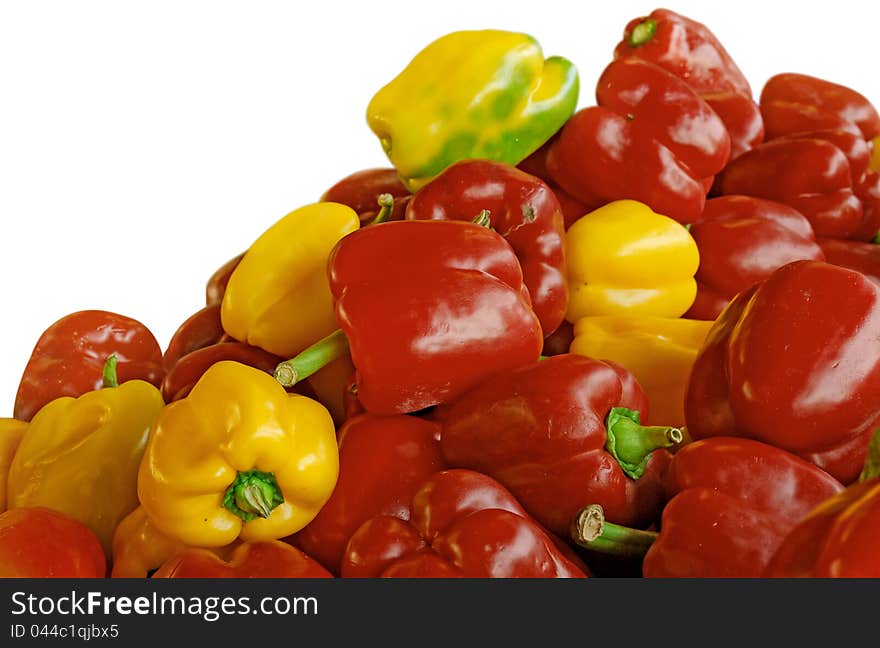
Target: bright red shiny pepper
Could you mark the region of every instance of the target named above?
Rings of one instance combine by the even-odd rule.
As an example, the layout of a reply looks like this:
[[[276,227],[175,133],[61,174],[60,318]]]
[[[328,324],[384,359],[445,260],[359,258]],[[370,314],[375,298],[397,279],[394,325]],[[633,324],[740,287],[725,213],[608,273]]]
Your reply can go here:
[[[676,453],[667,473],[668,502],[663,510],[659,534],[609,526],[601,531],[600,540],[583,543],[585,547],[608,551],[620,551],[628,546],[648,546],[642,564],[642,576],[656,578],[686,577],[743,578],[759,576],[786,535],[814,506],[844,490],[842,485],[816,466],[788,452],[764,443],[748,439],[729,437],[717,437],[689,443]]]
[[[727,163],[730,152],[730,137],[722,121],[712,109],[687,83],[657,65],[633,57],[613,61],[605,70],[599,80],[596,93],[598,106],[581,109],[570,118],[547,153],[547,168],[554,182],[587,205],[595,206],[620,199],[633,199],[646,204],[655,211],[685,223],[697,221],[703,209],[706,194],[715,176]]]
[[[877,332],[880,328],[880,288],[861,273],[820,261],[794,261],[773,272],[768,278],[736,296],[716,321],[696,359],[686,393],[685,412],[688,430],[694,439],[718,436],[742,436],[757,439],[790,451],[814,462],[846,485],[855,479],[864,462],[871,433],[880,420],[880,346]]]
[[[718,185],[722,194],[743,194],[784,203],[798,210],[810,221],[817,236],[826,236],[838,238],[853,238],[865,229],[862,205],[854,190],[849,161],[840,148],[825,138],[805,137],[785,137],[766,142],[731,161],[718,178]]]
[[[169,559],[153,574],[151,578],[332,578],[331,574],[312,558],[302,551],[284,542],[277,540],[273,541],[243,543],[234,549],[228,560],[224,560],[213,551],[202,548],[188,548]]]
[[[555,578],[582,578],[588,575],[562,546],[526,513],[513,496],[500,484],[486,475],[468,470],[448,470],[434,474],[421,485],[412,500],[412,516],[408,522],[392,516],[376,516],[364,523],[351,537],[341,563],[341,576],[346,577],[392,577]]]
[[[768,139],[799,132],[836,129],[851,130],[869,141],[880,133],[880,116],[872,104],[861,94],[847,87],[804,74],[786,73],[772,76],[761,91],[760,104],[766,127]]]
[[[639,412],[641,421],[648,418],[648,398],[631,373],[618,365],[568,353],[551,357],[492,378],[436,411],[436,419],[442,424],[441,448],[448,465],[481,471],[497,479],[508,488],[536,520],[555,533],[565,535],[576,512],[589,503],[600,503],[614,523],[648,527],[656,518],[664,501],[662,475],[671,455],[664,449],[681,440],[680,431],[669,427],[645,428],[634,421],[609,418],[616,407]],[[616,455],[609,451],[609,437],[615,441]]]
[[[107,560],[98,537],[87,526],[72,518],[55,510],[41,507],[9,509],[0,515],[0,578],[104,578],[107,570]]]
[[[78,397],[103,385],[103,370],[109,356],[116,354],[118,383],[136,379],[144,380],[158,387],[164,376],[162,351],[152,332],[139,321],[119,314],[98,310],[86,310],[72,313],[61,318],[46,329],[38,340],[21,378],[14,406],[14,417],[28,422],[43,405],[61,396]]]
[[[395,517],[405,521],[410,519],[412,498],[425,480],[445,467],[439,448],[440,427],[436,424],[413,416],[387,416],[360,415],[346,421],[339,431],[339,477],[331,497],[314,519],[296,535],[296,544],[335,574],[339,574],[339,564],[349,539],[359,526],[372,517],[384,515]]]
[[[514,250],[522,267],[523,281],[529,292],[533,309],[539,320],[545,337],[553,333],[563,321],[568,301],[564,239],[564,222],[559,202],[553,192],[541,179],[504,163],[477,159],[460,161],[450,166],[415,193],[406,209],[406,219],[411,220],[472,220],[487,209],[490,226],[504,237]]]
[[[455,398],[485,379],[538,359],[543,343],[543,335],[522,280],[522,271],[514,251],[500,234],[479,225],[457,221],[405,221],[384,223],[357,230],[342,239],[334,248],[327,265],[337,318],[350,348],[352,361],[357,371],[357,396],[366,411],[377,414],[411,413]]]
[[[667,9],[656,9],[647,16],[635,18],[626,25],[622,39],[614,49],[615,58],[635,57],[657,64],[686,82],[712,107],[725,124],[731,139],[731,159],[754,147],[762,141],[764,134],[763,122],[760,110],[752,98],[750,85],[744,75],[718,39],[705,25]]]
[[[593,207],[588,206],[568,193],[552,180],[546,166],[546,157],[550,148],[558,137],[559,132],[528,157],[516,167],[529,174],[538,177],[550,187],[559,202],[563,217],[564,226],[566,230],[578,219],[600,205]]]
[[[691,226],[690,233],[696,242],[700,253],[700,263],[696,276],[698,288],[695,301],[684,317],[713,321],[735,295],[769,276],[773,271],[789,262],[801,259],[824,260],[824,255],[817,242],[809,221],[793,208],[783,204],[752,197],[734,195],[708,199],[701,220]]]

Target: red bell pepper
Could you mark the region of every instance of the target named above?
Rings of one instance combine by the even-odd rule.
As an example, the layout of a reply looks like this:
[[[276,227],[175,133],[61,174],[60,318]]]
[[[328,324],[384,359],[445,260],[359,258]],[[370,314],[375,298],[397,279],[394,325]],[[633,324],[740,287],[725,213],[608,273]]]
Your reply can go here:
[[[206,286],[206,305],[209,306],[221,304],[230,276],[244,257],[244,252],[243,252],[225,263],[214,272],[209,279]]]
[[[341,563],[341,576],[346,577],[399,577],[552,578],[582,578],[589,575],[572,553],[530,518],[513,496],[500,484],[486,475],[468,470],[449,470],[436,473],[422,484],[412,499],[412,515],[409,521],[387,515],[373,517],[358,528],[349,541]]]
[[[827,262],[843,267],[860,272],[866,276],[875,283],[880,285],[880,245],[873,243],[819,237],[817,241],[823,251]]]
[[[793,208],[783,204],[752,197],[734,195],[708,199],[701,220],[691,226],[690,233],[697,244],[700,255],[700,264],[695,277],[698,285],[695,301],[684,317],[696,319],[714,320],[733,297],[753,284],[766,278],[775,270],[789,262],[801,259],[824,260],[824,255],[816,239],[809,221]]]
[[[570,118],[547,153],[547,167],[553,181],[587,205],[598,205],[620,199],[633,199],[646,204],[655,211],[685,223],[697,221],[703,209],[706,195],[715,175],[727,164],[730,152],[730,137],[722,121],[707,103],[681,79],[655,64],[631,57],[614,61],[601,73],[596,92],[598,106],[581,109]]]
[[[880,350],[876,332],[880,324],[880,288],[863,274],[822,261],[794,261],[773,272],[767,279],[740,293],[717,319],[695,361],[686,393],[685,414],[688,430],[694,439],[718,436],[744,436],[770,443],[816,463],[845,485],[854,480],[864,462],[871,432],[880,420]]]
[[[339,574],[339,564],[351,535],[368,519],[382,514],[406,521],[410,519],[412,498],[425,480],[445,467],[439,449],[440,428],[437,424],[412,416],[381,417],[370,415],[361,415],[346,421],[339,431],[339,477],[331,497],[313,520],[296,535],[296,544],[335,574]]]
[[[321,201],[342,203],[350,207],[358,214],[361,226],[372,223],[380,213],[380,197],[386,194],[392,197],[392,208],[387,220],[402,220],[410,197],[410,192],[402,183],[395,168],[372,168],[359,171],[347,176],[328,189],[321,197]]]
[[[524,285],[528,288],[533,309],[539,320],[545,337],[553,333],[564,319],[568,301],[564,238],[565,231],[561,208],[554,194],[541,179],[501,162],[474,159],[460,161],[450,166],[415,193],[406,209],[406,219],[411,220],[472,220],[487,209],[489,225],[507,240],[518,257],[522,269]]]
[[[880,116],[874,106],[861,94],[847,87],[822,79],[802,74],[785,73],[772,76],[761,91],[760,104],[766,127],[768,139],[799,132],[826,130],[848,130],[862,136],[867,141],[880,134]]]
[[[119,314],[98,310],[87,310],[72,313],[61,318],[46,329],[38,340],[21,378],[14,406],[14,418],[28,422],[44,404],[63,396],[78,397],[88,392],[102,387],[104,366],[111,355],[116,355],[118,383],[136,379],[144,380],[158,387],[164,376],[162,351],[152,332],[141,322]]]
[[[584,547],[595,551],[644,553],[642,575],[646,577],[703,577],[726,578],[758,577],[788,533],[813,507],[843,490],[842,484],[816,466],[788,452],[767,444],[743,438],[718,437],[690,443],[679,450],[671,461],[667,475],[668,501],[663,511],[659,533],[636,530],[605,523],[596,508],[587,508],[577,517],[572,538]]]
[[[828,498],[806,515],[786,537],[773,556],[763,575],[767,577],[798,578],[808,577],[821,578],[880,578],[880,554],[877,550],[877,538],[880,533],[880,434],[875,434],[868,458],[858,483],[851,485],[844,491]]]
[[[163,365],[166,372],[170,371],[182,357],[196,350],[224,341],[231,341],[230,337],[225,332],[222,326],[220,314],[220,302],[204,307],[193,314],[182,323],[172,336],[163,355]]]
[[[563,223],[566,230],[577,220],[601,204],[590,207],[570,194],[552,180],[546,165],[546,157],[550,148],[558,137],[559,131],[533,153],[517,165],[519,169],[542,180],[552,190],[558,201],[563,215]]]
[[[276,540],[261,542],[246,542],[235,548],[226,562],[213,551],[203,548],[188,548],[169,559],[157,569],[151,578],[332,578],[331,574],[312,558],[305,553],[285,542]]]
[[[443,427],[440,446],[448,465],[481,471],[500,481],[543,526],[560,535],[567,534],[573,515],[588,503],[600,503],[614,522],[646,527],[656,519],[664,501],[662,474],[671,456],[666,449],[682,441],[681,430],[668,427],[645,427],[638,422],[648,419],[648,398],[631,373],[619,365],[572,354],[556,355],[493,378],[471,389],[457,400],[438,408],[434,414]]]
[[[687,82],[715,111],[724,123],[731,138],[731,160],[763,141],[764,129],[760,109],[753,100],[749,83],[739,68],[717,38],[705,25],[666,9],[656,9],[649,15],[633,19],[626,25],[623,37],[616,47],[614,53],[615,58],[635,57],[658,65]]]
[[[404,221],[388,222],[360,229],[341,239],[331,253],[327,267],[340,330],[278,367],[274,375],[284,385],[294,384],[348,349],[357,372],[356,385],[358,400],[368,412],[376,414],[400,414],[413,412],[453,399],[484,380],[539,358],[544,337],[531,305],[518,259],[503,236],[477,224],[458,221]]]
[[[807,137],[787,137],[765,142],[732,161],[719,176],[718,185],[722,194],[743,194],[784,203],[799,211],[810,221],[817,236],[826,236],[838,238],[854,238],[866,230],[862,204],[856,194],[852,179],[849,161],[840,148],[825,138]]]
[[[83,523],[58,511],[42,507],[27,507],[7,510],[0,515],[0,578],[104,578],[107,570],[107,560],[100,541],[93,531]]]

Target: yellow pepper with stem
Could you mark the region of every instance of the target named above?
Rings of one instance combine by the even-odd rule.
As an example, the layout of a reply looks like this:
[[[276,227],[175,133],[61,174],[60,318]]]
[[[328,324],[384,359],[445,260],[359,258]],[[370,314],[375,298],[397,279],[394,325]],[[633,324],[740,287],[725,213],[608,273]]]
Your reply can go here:
[[[554,56],[545,59],[539,43],[528,34],[498,30],[454,31],[437,39],[420,51],[400,73],[373,96],[367,108],[367,121],[407,188],[414,192],[451,164],[466,158],[483,158],[516,165],[537,149],[561,128],[574,111],[578,100],[579,80],[575,66],[564,57]]]
[[[616,316],[590,316],[579,319],[574,326],[574,336],[569,352],[598,359],[615,361],[633,374],[648,396],[650,422],[655,425],[684,426],[684,398],[692,366],[709,330],[715,322],[710,321],[635,315]]]
[[[0,514],[6,510],[7,498],[7,479],[14,456],[22,438],[28,426],[27,422],[11,418],[0,418]]]
[[[338,450],[333,420],[325,407],[312,399],[287,392],[273,377],[263,371],[232,361],[220,361],[208,369],[185,398],[166,405],[156,422],[139,472],[138,492],[144,511],[159,531],[188,545],[200,547],[222,547],[240,538],[244,541],[273,540],[293,534],[311,521],[329,497],[338,477]]]
[[[570,297],[566,318],[571,324],[585,316],[608,315],[645,315],[675,318],[685,313],[693,303],[697,289],[694,277],[699,264],[699,253],[696,243],[684,226],[671,218],[654,212],[645,204],[632,200],[617,200],[590,212],[573,223],[566,233],[566,255]]]
[[[290,213],[271,226],[250,246],[229,278],[221,304],[221,320],[224,331],[237,340],[256,346],[281,357],[291,357],[337,329],[326,266],[331,251],[339,240],[359,228],[360,222],[357,213],[348,206],[331,202],[320,202],[302,207]]]
[[[151,426],[164,406],[160,390],[144,380],[130,380],[116,386],[115,357],[111,356],[105,371],[105,387],[76,397],[60,397],[44,405],[33,418],[16,451],[8,476],[8,507],[13,508],[44,506],[66,514],[88,526],[99,538],[105,551],[109,555],[116,525],[138,505],[137,476]]]

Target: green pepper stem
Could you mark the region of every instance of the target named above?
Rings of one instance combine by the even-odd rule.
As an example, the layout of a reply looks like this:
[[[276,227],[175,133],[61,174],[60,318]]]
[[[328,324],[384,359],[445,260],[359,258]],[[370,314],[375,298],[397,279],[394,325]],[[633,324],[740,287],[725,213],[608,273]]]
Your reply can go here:
[[[880,427],[874,433],[869,446],[866,461],[858,479],[860,482],[869,480],[876,477],[880,477]]]
[[[571,539],[580,546],[596,552],[623,557],[642,558],[657,538],[659,534],[655,532],[635,529],[607,522],[604,517],[604,512],[600,504],[592,504],[582,509],[574,518],[571,529]]]
[[[606,420],[606,448],[616,459],[625,473],[634,479],[638,479],[643,474],[651,454],[655,450],[679,445],[684,437],[680,428],[665,426],[644,426],[639,423],[639,412],[625,408],[618,407],[611,409]]]
[[[118,380],[117,369],[118,360],[115,353],[108,357],[103,368],[102,377],[102,383],[104,388],[114,388],[119,386]]]
[[[258,518],[268,518],[274,508],[283,503],[284,499],[273,473],[254,470],[239,472],[234,480],[225,493],[222,506],[246,522]]]
[[[651,18],[647,18],[635,26],[632,30],[629,37],[628,42],[631,47],[638,47],[647,43],[653,38],[656,32],[657,22]]]
[[[878,231],[878,233],[872,238],[871,243],[878,244],[880,244],[880,231]]]
[[[471,221],[474,223],[483,227],[488,228],[491,226],[491,219],[490,217],[491,213],[489,209],[484,209]]]
[[[306,349],[294,357],[277,365],[274,374],[275,379],[285,387],[290,387],[312,375],[324,367],[345,354],[349,348],[348,341],[341,328]]]
[[[394,205],[394,198],[392,194],[388,193],[378,195],[377,202],[380,207],[380,209],[376,217],[372,220],[370,224],[377,224],[388,221],[392,213]]]

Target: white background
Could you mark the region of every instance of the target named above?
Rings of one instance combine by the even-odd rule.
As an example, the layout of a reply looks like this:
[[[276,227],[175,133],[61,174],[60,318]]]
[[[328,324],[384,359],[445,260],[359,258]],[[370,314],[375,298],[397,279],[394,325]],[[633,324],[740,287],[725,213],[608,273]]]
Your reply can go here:
[[[547,55],[565,55],[577,65],[581,78],[580,107],[593,104],[596,81],[628,21],[661,5],[703,22],[719,37],[751,82],[756,97],[768,76],[783,71],[803,72],[848,85],[880,104],[880,2],[699,2],[683,0],[666,4],[621,0],[605,3],[552,1],[432,2],[229,2],[1,1],[0,6],[0,355],[0,416],[10,416],[20,375],[40,334],[60,316],[92,307],[122,313],[146,323],[164,348],[179,323],[204,304],[204,283],[218,266],[243,250],[269,226],[294,208],[316,201],[326,188],[355,170],[388,164],[363,115],[370,97],[429,42],[453,30],[496,28],[527,32],[538,38]]]

